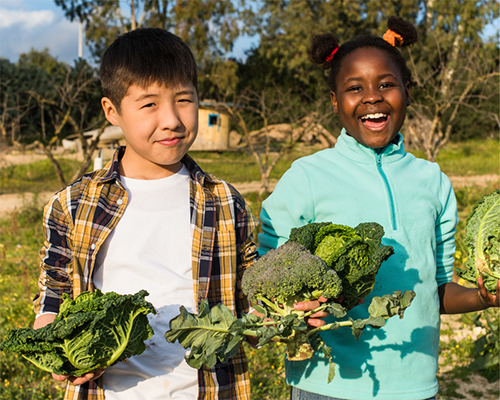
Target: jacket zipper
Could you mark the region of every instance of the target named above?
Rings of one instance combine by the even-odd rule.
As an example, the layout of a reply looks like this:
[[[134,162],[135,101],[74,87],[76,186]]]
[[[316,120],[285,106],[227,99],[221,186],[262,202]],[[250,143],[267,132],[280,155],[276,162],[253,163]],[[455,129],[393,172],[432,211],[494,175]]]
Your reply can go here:
[[[382,155],[377,153],[376,157],[376,161],[377,169],[384,182],[389,202],[390,210],[390,217],[391,225],[393,230],[397,230],[396,212],[395,209],[394,197],[391,189],[389,183],[387,176],[384,171],[382,167]]]

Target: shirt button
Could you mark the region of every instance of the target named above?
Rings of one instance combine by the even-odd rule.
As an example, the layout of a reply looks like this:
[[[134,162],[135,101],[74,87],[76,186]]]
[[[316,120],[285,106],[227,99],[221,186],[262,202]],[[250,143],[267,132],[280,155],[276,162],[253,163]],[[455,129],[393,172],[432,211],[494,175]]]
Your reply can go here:
[[[117,200],[117,204],[120,205],[124,204],[123,203],[123,201],[124,200],[121,199]]]
[[[93,251],[96,247],[97,246],[93,243],[91,246],[91,248]]]

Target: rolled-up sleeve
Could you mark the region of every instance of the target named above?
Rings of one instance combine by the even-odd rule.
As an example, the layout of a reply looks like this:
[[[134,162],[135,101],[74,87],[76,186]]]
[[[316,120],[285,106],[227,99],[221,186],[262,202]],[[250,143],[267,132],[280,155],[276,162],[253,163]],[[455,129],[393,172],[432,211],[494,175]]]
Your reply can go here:
[[[33,301],[35,314],[52,313],[57,313],[61,302],[62,293],[67,293],[71,295],[72,289],[71,274],[72,264],[71,223],[60,202],[58,195],[55,195],[45,207],[43,219],[43,228],[45,240],[44,245],[39,252],[41,273],[38,279],[38,284],[39,290]]]

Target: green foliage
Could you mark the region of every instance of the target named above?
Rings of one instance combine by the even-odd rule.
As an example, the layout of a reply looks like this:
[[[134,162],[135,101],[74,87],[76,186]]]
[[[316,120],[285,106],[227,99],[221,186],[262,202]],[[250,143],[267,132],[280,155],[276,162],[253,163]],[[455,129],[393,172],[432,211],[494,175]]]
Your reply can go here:
[[[456,269],[458,276],[472,283],[476,283],[480,275],[488,292],[492,293],[496,293],[497,282],[500,278],[500,190],[496,189],[493,193],[484,196],[473,208],[467,219],[465,228],[466,232],[465,239],[465,243],[468,249],[468,256],[464,269]]]
[[[415,295],[411,290],[381,297],[374,297],[369,307],[369,318],[354,320],[341,320],[346,314],[346,310],[337,303],[326,303],[319,308],[299,316],[295,312],[287,315],[276,314],[274,307],[255,306],[256,311],[264,316],[260,317],[252,313],[236,318],[225,304],[220,303],[210,308],[207,299],[201,303],[199,314],[189,313],[182,305],[180,314],[170,321],[170,329],[165,334],[166,340],[171,343],[178,341],[184,348],[192,350],[186,357],[187,363],[194,368],[200,368],[203,364],[211,368],[218,362],[223,363],[236,354],[246,336],[258,338],[257,346],[262,346],[272,341],[280,341],[287,344],[288,360],[303,360],[311,357],[314,351],[321,350],[330,363],[328,382],[334,379],[334,365],[332,361],[331,350],[323,341],[318,332],[338,329],[342,327],[351,327],[353,335],[357,338],[367,326],[377,329],[385,325],[385,320],[394,316],[402,318],[407,307],[409,307]],[[310,329],[304,319],[320,309],[328,311],[339,320],[315,329]]]
[[[39,329],[19,328],[9,330],[5,339],[0,345],[0,350],[19,354],[42,370],[62,375],[80,376],[95,369],[105,368],[134,355],[142,353],[145,349],[144,341],[152,337],[153,333],[147,318],[147,314],[156,312],[153,306],[143,299],[149,294],[144,290],[132,295],[119,295],[113,292],[103,293],[97,289],[95,293],[83,292],[73,301],[67,294],[63,294],[63,301],[54,322]]]
[[[489,309],[479,313],[466,314],[464,317],[467,323],[484,329],[485,333],[477,338],[474,343],[474,350],[472,356],[473,360],[470,364],[471,370],[480,371],[491,383],[499,378],[500,368],[500,323],[498,310],[493,309]]]

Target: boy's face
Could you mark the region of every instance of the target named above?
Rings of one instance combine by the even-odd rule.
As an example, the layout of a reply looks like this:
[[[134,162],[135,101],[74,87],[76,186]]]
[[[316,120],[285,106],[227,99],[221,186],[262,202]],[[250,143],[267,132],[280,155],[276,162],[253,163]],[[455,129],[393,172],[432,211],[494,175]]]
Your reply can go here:
[[[405,119],[406,109],[410,102],[409,83],[403,83],[400,70],[385,51],[369,47],[356,50],[342,59],[341,65],[336,84],[336,92],[331,91],[331,99],[334,111],[339,117],[348,134],[353,137],[360,143],[371,148],[380,148],[389,144],[399,131]]]
[[[124,134],[127,145],[125,153],[120,164],[122,175],[137,179],[160,179],[174,174],[180,170],[182,166],[180,161],[195,140],[198,128],[198,99],[195,87],[190,82],[174,87],[167,87],[154,83],[145,88],[132,84],[122,100],[120,114],[108,98],[103,98],[101,102],[107,119],[111,124],[120,126]]]

